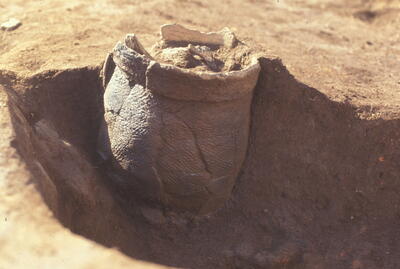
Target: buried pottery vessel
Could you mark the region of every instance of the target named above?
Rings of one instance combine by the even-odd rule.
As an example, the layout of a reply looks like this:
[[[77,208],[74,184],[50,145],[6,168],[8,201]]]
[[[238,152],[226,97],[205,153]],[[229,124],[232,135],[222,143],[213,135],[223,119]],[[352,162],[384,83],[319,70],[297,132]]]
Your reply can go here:
[[[250,122],[250,108],[254,89],[260,68],[258,61],[249,48],[235,38],[234,34],[227,29],[214,33],[203,33],[187,29],[179,25],[166,25],[161,28],[162,40],[154,46],[150,55],[141,45],[134,35],[127,35],[124,42],[119,42],[107,58],[103,71],[105,120],[100,131],[99,150],[101,156],[110,163],[108,169],[118,187],[124,190],[124,194],[159,202],[170,208],[187,211],[196,214],[207,214],[222,206],[229,198],[247,151]]]

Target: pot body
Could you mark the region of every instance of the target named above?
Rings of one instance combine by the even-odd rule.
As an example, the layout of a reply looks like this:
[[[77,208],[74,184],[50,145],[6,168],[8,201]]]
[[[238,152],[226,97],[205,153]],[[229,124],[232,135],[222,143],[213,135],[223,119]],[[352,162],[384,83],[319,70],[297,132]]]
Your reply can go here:
[[[246,155],[250,124],[250,109],[254,88],[257,81],[259,69],[258,65],[245,73],[219,74],[204,75],[157,63],[122,45],[113,52],[115,67],[104,93],[105,123],[101,131],[100,148],[104,155],[111,160],[111,166],[126,190],[132,189],[132,195],[139,195],[146,199],[161,201],[164,205],[177,209],[182,209],[197,214],[206,214],[220,207],[229,197]]]

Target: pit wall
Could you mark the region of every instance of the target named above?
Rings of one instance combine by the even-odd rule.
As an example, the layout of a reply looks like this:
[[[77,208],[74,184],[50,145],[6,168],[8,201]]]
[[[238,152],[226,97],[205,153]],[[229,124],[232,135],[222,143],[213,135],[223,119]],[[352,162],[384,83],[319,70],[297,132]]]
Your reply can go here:
[[[244,167],[235,187],[232,199],[208,221],[217,225],[224,225],[233,217],[255,226],[248,233],[270,234],[273,242],[269,247],[262,239],[259,243],[253,243],[255,249],[262,249],[269,253],[276,253],[293,241],[296,249],[290,257],[291,268],[313,268],[311,263],[318,263],[329,268],[338,268],[351,262],[354,257],[362,259],[364,264],[392,268],[399,262],[395,259],[383,259],[384,251],[397,251],[395,228],[399,218],[400,190],[400,120],[363,120],[358,117],[360,109],[349,104],[333,102],[320,92],[296,80],[286,69],[280,60],[263,58],[260,62],[262,69],[253,100],[249,147]],[[126,240],[126,231],[148,231],[144,223],[135,222],[135,211],[127,217],[125,206],[115,202],[117,194],[110,189],[95,154],[99,121],[102,116],[102,90],[98,67],[46,72],[28,78],[19,78],[10,72],[3,72],[0,81],[8,93],[10,110],[17,138],[15,146],[23,157],[34,176],[34,181],[57,218],[69,229],[107,246],[117,246],[128,255],[170,265],[189,265],[197,262],[195,247],[186,261],[179,260],[179,255],[170,253],[165,249],[162,255],[148,255],[148,250],[134,243],[150,241],[152,237],[143,238],[139,235],[132,235]],[[242,258],[232,258],[234,264],[254,264],[255,255]],[[198,231],[207,231],[209,237],[218,232],[212,225],[206,225]],[[155,236],[166,232],[165,227],[156,225],[151,232]],[[282,268],[279,262],[268,256],[264,262]],[[185,247],[174,243],[172,248],[177,252]],[[347,254],[341,258],[336,257],[345,249]],[[264,267],[262,258],[256,266]],[[227,238],[236,236],[226,234]]]

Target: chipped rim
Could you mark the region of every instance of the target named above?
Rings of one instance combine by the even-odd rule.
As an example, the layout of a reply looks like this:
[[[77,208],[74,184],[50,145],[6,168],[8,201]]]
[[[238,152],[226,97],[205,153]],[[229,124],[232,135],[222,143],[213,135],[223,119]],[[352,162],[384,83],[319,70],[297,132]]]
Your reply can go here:
[[[217,72],[205,71],[198,71],[185,68],[178,67],[174,65],[155,61],[163,68],[169,69],[173,69],[184,74],[191,75],[196,75],[204,79],[210,80],[211,79],[222,79],[230,77],[244,78],[247,74],[259,69],[260,67],[257,55],[251,55],[251,63],[242,69],[233,71],[221,71]],[[203,32],[189,29],[181,25],[177,24],[163,24],[160,30],[163,40],[168,41],[178,41],[190,42],[190,40],[176,40],[178,39],[172,40],[165,39],[164,32],[166,28],[171,28],[175,27],[187,32],[193,33],[207,40],[210,36],[215,35],[220,35],[222,42],[216,43],[210,41],[209,44],[212,44],[222,46],[227,46],[229,47],[233,44],[226,44],[226,35],[232,35],[235,40],[237,40],[233,32],[229,28],[225,28],[220,31],[216,32]]]
[[[128,53],[135,52],[132,54],[138,54],[145,59],[149,60],[149,66],[156,64],[159,64],[162,69],[173,70],[184,75],[191,76],[195,76],[205,80],[219,79],[223,80],[229,78],[236,78],[240,79],[246,77],[249,73],[260,71],[260,66],[257,54],[251,55],[250,64],[239,70],[214,72],[208,71],[200,71],[183,68],[170,64],[157,61],[152,58],[144,49],[138,41],[138,44],[144,53],[142,53],[129,45],[133,37],[136,38],[135,34],[127,34],[123,42],[119,42],[114,48],[114,51],[121,49],[121,44]],[[228,46],[232,45],[221,42],[217,43],[211,40],[210,36],[219,35],[225,43],[229,34],[236,40],[237,40],[232,32],[227,27],[218,32],[209,32],[207,33],[188,29],[178,24],[166,24],[161,26],[161,36],[163,37],[162,41],[171,41],[180,42],[178,41],[191,42],[188,40],[180,39],[169,40],[164,37],[163,29],[176,27],[183,31],[197,35],[199,39],[203,39],[207,42],[203,44],[212,44],[222,46]],[[207,43],[208,39],[209,43]]]

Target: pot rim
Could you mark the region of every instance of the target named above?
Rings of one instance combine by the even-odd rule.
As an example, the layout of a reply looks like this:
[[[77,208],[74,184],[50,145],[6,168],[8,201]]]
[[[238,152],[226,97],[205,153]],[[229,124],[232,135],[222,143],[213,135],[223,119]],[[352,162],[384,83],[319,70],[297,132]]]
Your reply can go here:
[[[223,80],[229,78],[235,78],[240,79],[245,77],[253,72],[257,72],[260,68],[259,60],[259,55],[255,54],[250,56],[250,64],[239,70],[214,72],[210,71],[201,71],[183,68],[170,64],[157,61],[143,48],[135,34],[127,34],[123,42],[118,42],[113,50],[114,52],[124,50],[125,53],[118,53],[119,57],[123,57],[127,53],[138,60],[147,61],[149,66],[157,64],[163,69],[172,70],[183,75],[198,77],[205,80],[210,80],[214,79]],[[190,43],[192,40],[194,43],[224,46],[232,49],[237,40],[233,32],[229,28],[225,28],[218,32],[207,32],[207,33],[189,29],[179,24],[166,24],[161,26],[161,33],[162,41],[169,42],[186,42]]]
[[[183,68],[170,64],[162,63],[157,61],[151,60],[150,65],[157,63],[164,69],[172,69],[176,71],[185,75],[193,76],[194,75],[206,80],[217,79],[223,79],[235,77],[236,78],[244,78],[249,74],[260,69],[260,65],[257,57],[253,56],[251,60],[251,64],[240,70],[230,71],[211,72],[209,71],[200,71]]]

